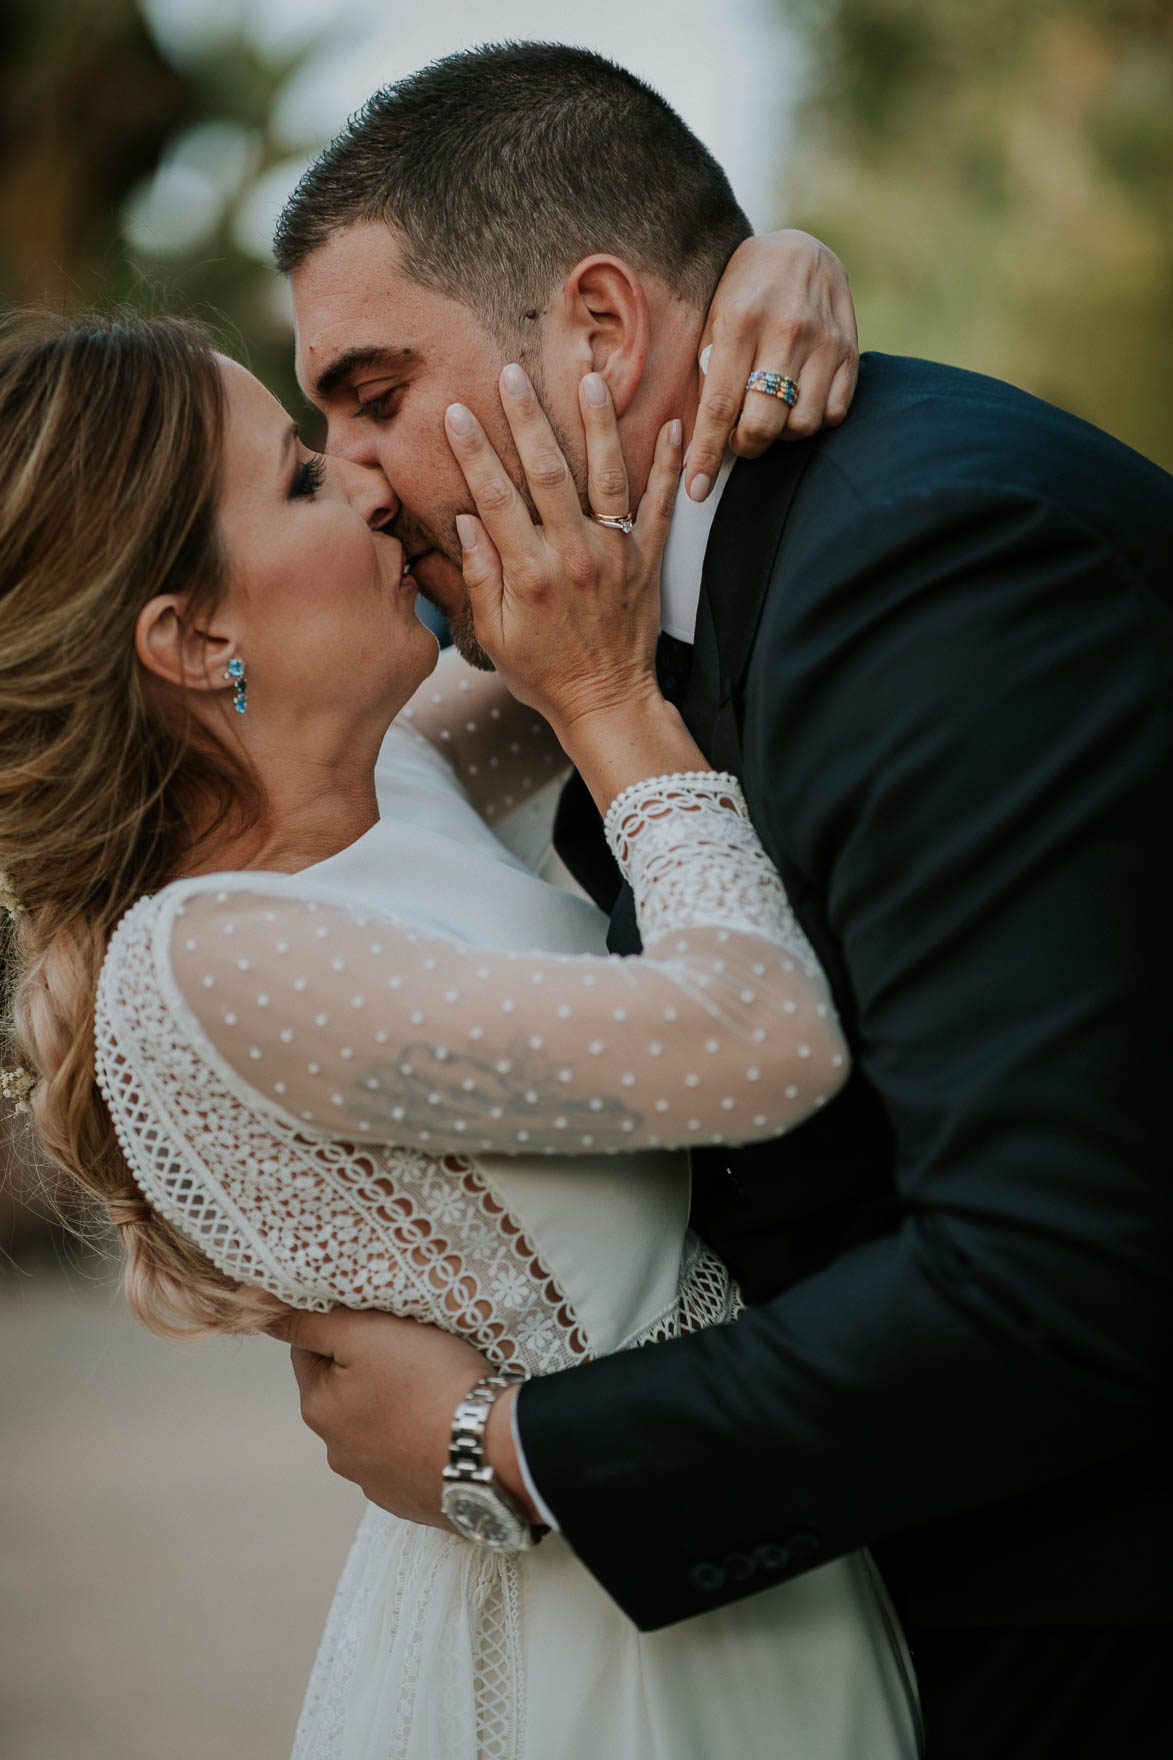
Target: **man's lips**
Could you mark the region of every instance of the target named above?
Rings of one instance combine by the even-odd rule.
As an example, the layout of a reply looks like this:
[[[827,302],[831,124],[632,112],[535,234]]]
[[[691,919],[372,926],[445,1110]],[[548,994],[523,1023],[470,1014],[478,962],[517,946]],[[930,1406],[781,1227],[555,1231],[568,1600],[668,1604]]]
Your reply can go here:
[[[417,579],[416,572],[417,565],[432,555],[432,545],[403,557],[403,586],[404,590],[420,591],[424,584]]]
[[[407,555],[403,582],[405,589],[413,582],[424,598],[445,616],[450,616],[459,605],[463,596],[460,564],[451,560],[444,550],[433,544],[411,550]]]

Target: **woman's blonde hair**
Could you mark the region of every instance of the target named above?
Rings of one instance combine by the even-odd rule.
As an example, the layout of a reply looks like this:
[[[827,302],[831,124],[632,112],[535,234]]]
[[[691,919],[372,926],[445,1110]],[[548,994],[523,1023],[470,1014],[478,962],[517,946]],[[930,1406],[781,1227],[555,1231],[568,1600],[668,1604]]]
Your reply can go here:
[[[271,1319],[278,1306],[262,1292],[236,1286],[145,1204],[127,1169],[94,1077],[94,1011],[98,977],[112,930],[133,901],[165,883],[192,842],[192,812],[213,806],[222,818],[249,801],[249,778],[230,757],[193,743],[182,723],[153,704],[134,648],[137,614],[158,593],[182,594],[188,618],[213,607],[226,583],[215,518],[224,411],[221,380],[209,335],[179,320],[94,320],[81,325],[19,318],[0,330],[0,861],[20,904],[8,930],[9,1038],[18,1059],[38,1078],[29,1105],[40,1144],[77,1186],[104,1204],[126,1253],[126,1294],[138,1318],[155,1331],[251,1330]]]

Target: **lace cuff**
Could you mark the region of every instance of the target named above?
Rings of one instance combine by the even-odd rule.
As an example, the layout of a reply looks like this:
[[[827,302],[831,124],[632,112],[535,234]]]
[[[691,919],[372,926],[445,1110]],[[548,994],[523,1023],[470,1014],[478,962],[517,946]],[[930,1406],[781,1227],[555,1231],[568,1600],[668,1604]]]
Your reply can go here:
[[[705,926],[756,936],[792,953],[808,976],[819,974],[818,960],[793,914],[780,879],[754,831],[740,784],[732,774],[719,772],[684,772],[641,781],[624,790],[612,803],[605,817],[606,838],[634,895],[640,934],[645,950],[670,935]]]

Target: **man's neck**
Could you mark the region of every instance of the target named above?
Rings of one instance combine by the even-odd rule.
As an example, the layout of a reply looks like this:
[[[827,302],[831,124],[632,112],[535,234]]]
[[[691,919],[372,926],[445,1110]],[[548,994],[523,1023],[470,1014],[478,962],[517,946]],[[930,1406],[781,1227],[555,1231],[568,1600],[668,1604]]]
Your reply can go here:
[[[634,505],[645,489],[659,431],[672,419],[681,419],[686,449],[696,423],[700,397],[699,350],[705,317],[651,277],[645,281],[652,339],[638,390],[622,419],[621,426],[628,452]]]

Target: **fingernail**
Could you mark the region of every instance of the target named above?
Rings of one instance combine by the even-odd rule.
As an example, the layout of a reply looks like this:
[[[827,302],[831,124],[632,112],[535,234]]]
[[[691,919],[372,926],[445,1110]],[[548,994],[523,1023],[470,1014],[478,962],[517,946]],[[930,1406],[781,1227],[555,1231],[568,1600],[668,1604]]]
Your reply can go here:
[[[597,372],[591,372],[583,379],[583,386],[586,399],[594,407],[605,405],[607,398],[606,384]]]
[[[524,395],[530,388],[529,380],[523,369],[517,363],[510,363],[504,368],[502,377],[505,387],[512,395]]]
[[[699,356],[699,367],[702,375],[707,375],[713,345],[709,344],[701,352]]]
[[[467,553],[476,549],[478,540],[475,523],[470,516],[459,514],[456,518],[456,526],[462,550]]]
[[[674,447],[679,447],[682,443],[683,433],[681,420],[675,419],[670,423],[668,436],[670,444]]]
[[[688,495],[695,502],[701,502],[707,497],[712,487],[712,478],[704,473],[699,473],[693,479],[688,488]]]
[[[455,432],[465,436],[473,431],[473,419],[466,407],[459,403],[454,403],[448,407],[446,414],[449,427]]]

